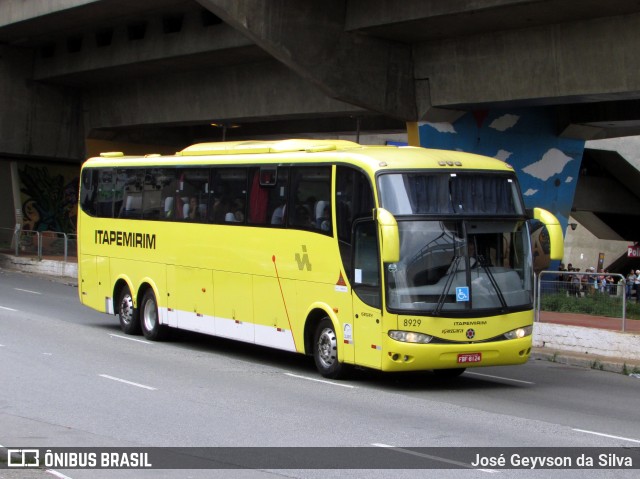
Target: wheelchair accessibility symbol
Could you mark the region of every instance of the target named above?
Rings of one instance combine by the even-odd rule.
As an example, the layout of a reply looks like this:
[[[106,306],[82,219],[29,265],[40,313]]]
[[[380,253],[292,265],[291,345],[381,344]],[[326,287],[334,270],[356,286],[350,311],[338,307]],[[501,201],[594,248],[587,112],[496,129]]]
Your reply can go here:
[[[468,302],[470,299],[469,291],[469,287],[465,286],[466,287],[456,287],[456,301],[459,302]]]

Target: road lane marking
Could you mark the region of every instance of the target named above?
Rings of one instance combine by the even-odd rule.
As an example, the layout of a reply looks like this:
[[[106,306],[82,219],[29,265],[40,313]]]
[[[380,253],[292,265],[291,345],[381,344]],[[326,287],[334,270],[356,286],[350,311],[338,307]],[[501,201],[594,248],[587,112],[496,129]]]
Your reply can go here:
[[[491,378],[504,380],[521,383],[532,385],[536,383],[527,381],[509,378],[491,375],[480,373],[468,371],[464,373],[468,375],[473,375]]]
[[[635,443],[640,443],[640,440],[618,436],[603,433],[585,430],[574,428],[572,428],[573,431],[600,436],[605,437],[621,440],[627,441]]]
[[[145,344],[154,344],[151,342],[147,341],[120,335],[113,334],[109,334],[109,336],[116,338],[130,340],[128,341],[133,341]]]
[[[342,384],[325,380],[321,380],[316,378],[312,378],[304,376],[294,374],[290,373],[284,373],[285,375],[296,378],[323,383],[347,388],[355,388],[355,386],[346,384]]]
[[[25,292],[33,294],[41,295],[42,293],[30,290],[18,288],[14,288],[14,290],[19,291]]]
[[[475,467],[470,464],[438,456],[430,455],[390,445],[379,443],[372,443],[371,445],[378,447],[391,449],[397,452],[412,455],[450,464],[459,466],[467,469],[471,469],[480,471],[488,473],[497,473],[500,471],[489,469],[479,469]]]
[[[14,312],[17,312],[18,310],[11,308],[0,306],[0,309]]]
[[[138,387],[150,390],[157,390],[157,388],[156,388],[138,383],[133,382],[119,378],[103,374],[101,374],[98,376],[115,381],[121,382],[127,384]]]
[[[48,469],[44,471],[60,479],[73,479],[69,476],[67,476],[57,471],[49,469]]]

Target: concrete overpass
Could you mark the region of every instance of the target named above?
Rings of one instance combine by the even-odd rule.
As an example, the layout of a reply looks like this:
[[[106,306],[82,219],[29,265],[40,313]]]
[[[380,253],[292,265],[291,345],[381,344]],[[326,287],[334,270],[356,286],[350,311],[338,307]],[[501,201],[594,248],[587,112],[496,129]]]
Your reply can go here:
[[[406,122],[446,123],[465,135],[464,145],[475,139],[476,131],[459,127],[471,114],[487,134],[482,141],[487,152],[500,152],[482,119],[536,115],[534,130],[542,123],[558,149],[580,162],[584,141],[640,134],[640,3],[621,0],[454,0],[448,2],[416,0],[138,0],[8,0],[0,3],[0,90],[4,104],[0,114],[0,157],[8,174],[7,161],[80,162],[86,155],[86,139],[122,144],[153,145],[156,151],[171,151],[196,141],[220,139],[222,131],[210,124],[224,125],[226,139],[363,131],[406,131]],[[418,134],[423,145],[449,146],[449,140],[422,131]],[[540,191],[560,210],[572,206],[554,191]],[[638,241],[638,233],[611,226],[620,238]],[[517,146],[526,153],[535,136]],[[613,212],[636,218],[637,210]]]

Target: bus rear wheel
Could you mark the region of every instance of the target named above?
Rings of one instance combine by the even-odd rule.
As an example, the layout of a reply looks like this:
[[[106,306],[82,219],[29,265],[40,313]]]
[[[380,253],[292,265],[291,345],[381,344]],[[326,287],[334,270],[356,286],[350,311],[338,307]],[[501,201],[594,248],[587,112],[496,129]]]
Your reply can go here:
[[[118,299],[118,315],[121,329],[124,333],[134,335],[140,333],[140,324],[138,312],[134,306],[133,299],[129,287],[125,285],[121,290]]]
[[[325,317],[318,325],[314,334],[313,353],[316,366],[321,375],[327,378],[336,379],[344,375],[344,365],[339,361],[337,349],[337,336],[332,321]]]
[[[164,327],[160,324],[156,299],[152,289],[147,289],[144,294],[141,303],[140,312],[141,316],[140,320],[143,335],[146,339],[154,341],[162,339],[165,331]]]

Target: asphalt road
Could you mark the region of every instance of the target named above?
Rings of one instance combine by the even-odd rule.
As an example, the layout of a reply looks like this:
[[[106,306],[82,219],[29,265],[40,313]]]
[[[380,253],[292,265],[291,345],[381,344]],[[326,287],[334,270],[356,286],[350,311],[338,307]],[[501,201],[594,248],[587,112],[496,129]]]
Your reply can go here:
[[[359,369],[346,381],[326,381],[316,373],[312,360],[302,356],[179,331],[169,341],[154,343],[121,333],[116,318],[80,306],[75,287],[43,277],[0,270],[0,445],[7,447],[308,447],[363,446],[411,459],[410,447],[496,447],[497,452],[507,447],[612,447],[631,448],[640,446],[640,380],[613,373],[570,367],[544,361],[531,361],[523,366],[469,370],[452,383],[437,382],[432,374],[388,375]],[[106,478],[121,477],[345,477],[345,470],[155,470],[151,471],[71,470],[56,468],[52,472],[0,470],[0,479],[32,477]],[[507,477],[557,477],[557,470],[487,470],[438,470],[435,477],[485,477],[492,472]],[[563,477],[636,477],[637,470],[588,469],[563,471]],[[426,477],[430,471],[349,470],[349,477]]]

